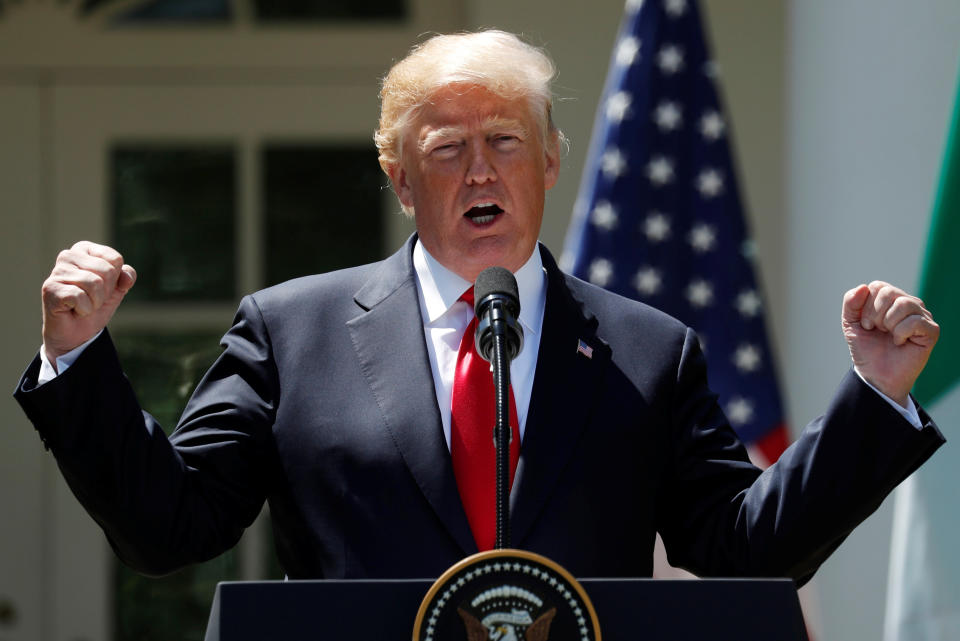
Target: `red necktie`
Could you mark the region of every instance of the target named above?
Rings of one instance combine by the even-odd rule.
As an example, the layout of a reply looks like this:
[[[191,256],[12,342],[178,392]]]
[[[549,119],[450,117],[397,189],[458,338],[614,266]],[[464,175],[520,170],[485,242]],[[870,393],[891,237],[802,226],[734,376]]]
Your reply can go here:
[[[458,488],[474,537],[480,551],[493,549],[495,543],[496,511],[496,460],[493,434],[495,425],[494,385],[489,363],[481,358],[475,348],[474,335],[478,322],[475,315],[465,330],[459,349],[451,400],[451,455]],[[515,401],[511,386],[509,397],[509,415],[512,437],[510,445],[510,482],[511,488],[518,460],[520,439]],[[459,298],[474,307],[474,292],[472,287]]]

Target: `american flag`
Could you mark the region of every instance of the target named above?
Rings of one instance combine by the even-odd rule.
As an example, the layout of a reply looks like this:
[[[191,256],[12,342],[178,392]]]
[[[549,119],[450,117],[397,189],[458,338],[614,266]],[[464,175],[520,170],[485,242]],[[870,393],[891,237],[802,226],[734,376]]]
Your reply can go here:
[[[728,141],[729,124],[722,111],[716,86],[717,69],[708,52],[697,7],[694,0],[628,0],[594,127],[591,148],[564,251],[563,265],[572,274],[625,296],[640,300],[671,314],[695,329],[707,356],[709,381],[731,423],[760,464],[774,462],[788,443],[780,394],[764,321],[763,300],[754,272],[754,248],[745,223]]]

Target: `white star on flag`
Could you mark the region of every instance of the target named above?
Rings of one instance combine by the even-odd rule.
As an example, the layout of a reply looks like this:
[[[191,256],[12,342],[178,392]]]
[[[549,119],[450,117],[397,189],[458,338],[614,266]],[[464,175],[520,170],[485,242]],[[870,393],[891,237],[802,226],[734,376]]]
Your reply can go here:
[[[662,101],[656,108],[654,114],[654,119],[661,131],[671,131],[680,127],[682,123],[682,111],[676,102],[666,101]]]
[[[733,358],[736,366],[741,372],[749,373],[757,370],[761,363],[761,355],[759,349],[755,346],[749,343],[745,343],[738,346]]]
[[[710,283],[702,279],[694,279],[688,286],[686,290],[686,296],[691,305],[700,308],[708,306],[713,302],[713,289]]]
[[[656,211],[652,211],[646,218],[643,223],[643,232],[647,237],[650,242],[656,243],[666,240],[670,235],[670,225],[669,218],[665,215]]]
[[[634,286],[642,295],[651,296],[659,292],[662,286],[662,278],[658,270],[649,266],[645,266],[638,271],[634,279]]]
[[[702,66],[702,73],[709,78],[714,79],[719,78],[721,71],[721,65],[716,61],[711,59],[704,62]]]
[[[605,107],[606,111],[606,115],[609,120],[616,122],[620,122],[625,119],[628,114],[632,100],[630,93],[623,91],[619,91],[612,95],[607,99]]]
[[[740,396],[733,398],[727,405],[725,409],[728,419],[733,426],[740,426],[752,421],[754,409],[752,403],[748,400]]]
[[[684,68],[683,50],[679,46],[673,45],[666,45],[658,51],[657,59],[657,63],[662,73],[669,75],[680,71]]]
[[[599,201],[591,213],[591,221],[597,226],[606,230],[612,230],[617,226],[618,218],[615,208],[607,201]]]
[[[647,167],[647,175],[649,179],[654,186],[662,186],[672,181],[674,171],[672,162],[667,158],[663,156],[657,156],[651,160]]]
[[[697,176],[696,187],[704,198],[712,198],[717,196],[723,192],[724,186],[723,178],[718,170],[710,168],[703,171]]]
[[[712,141],[718,139],[723,135],[725,128],[723,117],[716,111],[711,111],[704,114],[700,121],[700,131],[704,138]]]
[[[613,266],[610,261],[602,258],[597,258],[590,263],[589,270],[589,281],[598,286],[603,287],[609,283],[613,275]]]
[[[617,147],[609,147],[603,154],[601,158],[601,170],[606,178],[612,180],[617,178],[625,173],[627,167],[626,158]]]
[[[632,65],[637,59],[640,50],[641,42],[636,38],[632,36],[625,37],[618,43],[615,55],[615,61],[618,66],[626,67]]]
[[[757,292],[751,289],[741,292],[737,297],[735,303],[736,308],[743,317],[756,317],[762,307],[762,302]]]
[[[629,13],[635,13],[641,9],[644,2],[644,0],[626,0],[625,6],[625,10]]]
[[[698,223],[691,230],[688,237],[689,243],[696,252],[703,253],[712,250],[716,243],[716,233],[713,227],[704,223]]]
[[[685,13],[687,6],[686,0],[665,0],[664,5],[666,12],[670,17],[675,18],[682,16]]]

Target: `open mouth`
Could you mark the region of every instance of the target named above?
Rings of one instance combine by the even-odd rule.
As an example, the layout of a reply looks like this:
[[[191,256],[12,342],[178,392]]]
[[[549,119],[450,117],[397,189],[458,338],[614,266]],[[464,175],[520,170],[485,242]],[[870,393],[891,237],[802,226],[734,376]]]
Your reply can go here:
[[[497,215],[503,213],[503,210],[497,205],[493,203],[481,203],[473,207],[464,214],[475,224],[480,225],[489,223],[493,221]]]

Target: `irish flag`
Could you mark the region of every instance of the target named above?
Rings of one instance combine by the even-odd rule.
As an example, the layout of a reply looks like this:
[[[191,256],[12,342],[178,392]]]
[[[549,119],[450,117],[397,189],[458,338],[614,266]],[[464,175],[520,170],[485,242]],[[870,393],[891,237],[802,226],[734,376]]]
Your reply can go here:
[[[933,417],[948,440],[948,446],[913,475],[897,490],[895,509],[885,631],[885,641],[943,641],[960,639],[960,465],[956,449],[960,440],[960,91],[958,87],[923,264],[919,294],[941,327],[941,336],[925,369],[914,388],[914,396]]]

